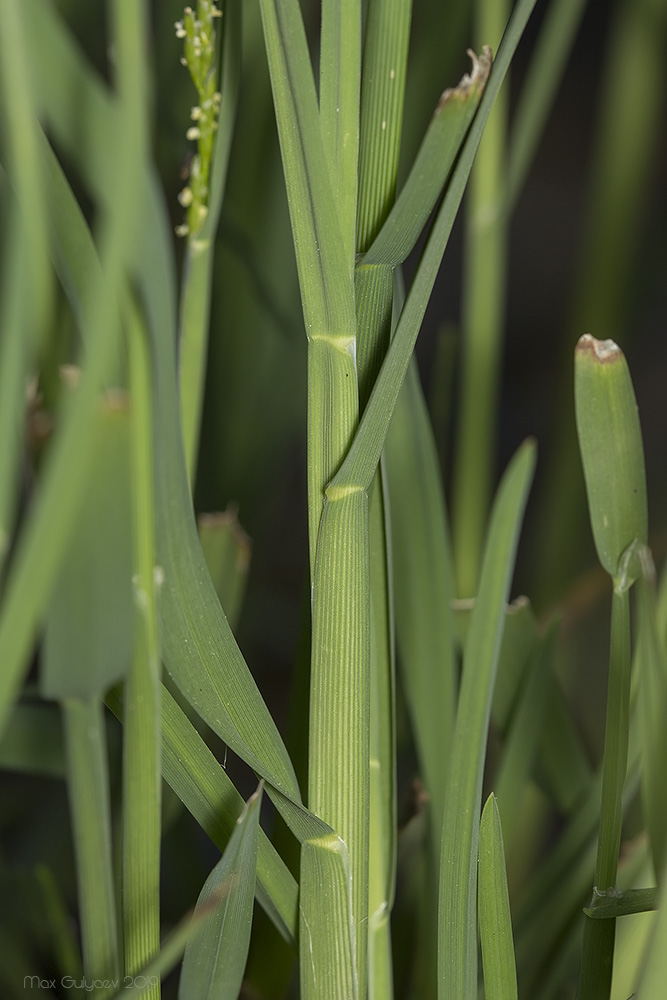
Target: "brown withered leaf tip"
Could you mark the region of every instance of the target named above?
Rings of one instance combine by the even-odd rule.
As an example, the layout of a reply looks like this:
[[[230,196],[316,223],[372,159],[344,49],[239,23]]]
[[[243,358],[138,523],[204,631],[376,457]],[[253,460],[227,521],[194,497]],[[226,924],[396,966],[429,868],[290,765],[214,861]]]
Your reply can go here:
[[[438,111],[452,96],[466,97],[474,90],[483,89],[488,79],[492,64],[492,49],[486,44],[478,57],[472,49],[467,49],[467,54],[472,62],[472,68],[470,72],[463,75],[456,88],[448,88],[442,94],[438,103]]]
[[[574,351],[579,354],[590,354],[594,355],[595,359],[601,363],[607,363],[615,361],[623,356],[622,352],[619,346],[611,339],[599,340],[589,334],[585,334],[579,340]]]

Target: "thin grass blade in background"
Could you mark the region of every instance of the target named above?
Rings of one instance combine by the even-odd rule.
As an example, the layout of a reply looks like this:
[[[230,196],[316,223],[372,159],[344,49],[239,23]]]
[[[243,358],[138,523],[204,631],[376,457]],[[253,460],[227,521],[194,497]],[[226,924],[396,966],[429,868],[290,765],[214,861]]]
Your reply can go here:
[[[637,669],[639,673],[637,695],[640,724],[639,735],[642,751],[641,787],[644,818],[649,837],[655,877],[660,877],[667,854],[667,804],[664,793],[664,772],[663,763],[667,758],[667,728],[664,724],[667,710],[667,661],[664,642],[658,632],[655,590],[655,571],[649,549],[642,553],[642,574],[639,580],[639,628],[637,658]]]
[[[515,456],[500,485],[491,518],[478,593],[465,649],[460,693],[446,787],[440,875],[438,980],[440,1000],[454,996],[469,1000],[477,997],[477,911],[477,859],[482,776],[494,680],[520,525],[535,462],[535,447],[527,441]]]
[[[522,798],[535,767],[544,721],[558,625],[552,624],[544,636],[537,641],[528,662],[523,688],[515,706],[511,725],[505,739],[501,760],[494,782],[496,789],[496,807],[502,820],[506,843],[511,846],[516,828]]]
[[[464,267],[462,299],[461,381],[452,489],[452,530],[458,597],[468,598],[475,595],[482,554],[484,535],[492,493],[495,417],[499,387],[504,326],[507,247],[507,224],[502,208],[502,198],[505,186],[508,103],[508,84],[499,91],[488,121],[471,174],[465,208]],[[486,43],[495,50],[505,28],[510,9],[509,0],[477,0],[473,15],[476,44]]]
[[[207,879],[198,899],[195,915],[202,910],[210,911],[205,921],[197,930],[186,948],[179,984],[179,996],[184,1000],[237,1000],[242,982],[250,939],[258,844],[259,815],[262,786],[248,801],[222,857]]]

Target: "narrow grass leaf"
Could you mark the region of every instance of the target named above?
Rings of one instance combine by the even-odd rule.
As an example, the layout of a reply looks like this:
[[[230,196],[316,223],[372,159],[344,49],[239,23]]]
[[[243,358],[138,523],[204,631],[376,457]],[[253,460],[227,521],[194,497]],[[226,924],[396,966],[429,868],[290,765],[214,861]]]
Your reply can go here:
[[[243,800],[228,775],[167,689],[161,686],[162,773],[165,779],[205,832],[222,852],[243,809]],[[257,898],[285,940],[295,943],[297,930],[297,883],[264,833],[260,828],[258,846],[257,877]],[[106,702],[117,717],[122,719],[123,703],[119,688],[107,693]]]
[[[479,886],[478,890],[479,926],[484,976],[485,1000],[517,1000],[517,983],[502,828],[495,797],[493,793],[486,802],[481,819],[479,837]]]
[[[497,808],[503,821],[506,844],[512,844],[522,797],[535,766],[546,707],[546,703],[558,626],[552,623],[546,634],[536,644],[528,665],[522,690],[515,706],[511,724],[503,746],[501,761],[495,779]]]
[[[470,632],[465,651],[461,686],[446,789],[440,877],[438,982],[441,1000],[454,996],[469,1000],[477,996],[477,948],[476,937],[477,857],[482,776],[493,687],[520,524],[535,463],[535,449],[530,441],[519,449],[501,482],[492,513],[480,580],[480,587],[470,625]]]
[[[208,906],[203,906],[183,918],[163,941],[159,954],[132,977],[132,981],[124,983],[120,990],[115,991],[111,1000],[137,1000],[145,995],[149,989],[159,989],[160,981],[172,971],[180,960],[188,944],[209,918],[216,901],[214,898]]]
[[[473,64],[471,73],[464,76],[456,88],[446,90],[442,96],[408,177],[384,225],[363,257],[364,266],[384,264],[392,267],[404,261],[413,248],[433,209],[452,168],[483,94],[491,68],[491,53],[487,47],[479,57],[469,51]]]
[[[444,498],[432,433],[415,363],[413,361],[397,402],[387,438],[386,462],[392,520],[392,540],[397,636],[402,682],[408,705],[424,783],[429,796],[433,843],[439,847],[444,809],[444,779],[453,731],[457,680],[452,617],[453,577]]]
[[[208,916],[187,944],[179,984],[179,997],[188,1000],[237,1000],[241,986],[249,947],[257,860],[259,819],[262,786],[252,797],[243,812],[221,859],[208,877],[198,898],[195,915],[202,910],[209,910]]]

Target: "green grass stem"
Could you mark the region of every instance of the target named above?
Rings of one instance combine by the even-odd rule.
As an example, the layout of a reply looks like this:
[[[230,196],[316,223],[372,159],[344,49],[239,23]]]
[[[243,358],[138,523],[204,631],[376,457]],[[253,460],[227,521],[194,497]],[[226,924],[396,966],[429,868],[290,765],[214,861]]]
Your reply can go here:
[[[221,100],[212,157],[206,218],[202,227],[188,237],[184,266],[179,319],[179,377],[182,423],[187,465],[191,482],[194,478],[198,451],[207,357],[215,241],[226,182],[237,107],[241,68],[240,64],[242,8],[238,0],[227,0],[224,6],[222,24],[223,40],[221,48]]]
[[[615,889],[623,813],[622,796],[627,766],[629,728],[631,654],[630,645],[630,611],[628,590],[615,590],[612,599],[612,614],[609,679],[603,764],[599,837],[594,892],[603,893]],[[608,1000],[611,984],[615,925],[614,920],[596,921],[589,918],[585,922],[584,938],[578,996],[583,1000]]]
[[[137,312],[131,307],[127,313],[132,409],[132,470],[133,474],[136,637],[133,659],[126,682],[124,722],[123,785],[123,912],[125,973],[130,977],[158,952],[160,940],[160,859],[161,837],[160,700],[160,661],[156,599],[159,583],[155,577],[155,542],[152,408],[148,346],[145,331]],[[157,987],[148,991],[147,997],[159,1000],[161,990]]]

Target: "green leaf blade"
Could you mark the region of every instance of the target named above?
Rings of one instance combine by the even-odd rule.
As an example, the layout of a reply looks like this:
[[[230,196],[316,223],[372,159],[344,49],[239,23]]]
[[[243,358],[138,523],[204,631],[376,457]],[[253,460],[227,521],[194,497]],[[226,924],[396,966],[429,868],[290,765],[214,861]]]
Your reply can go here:
[[[222,857],[207,879],[198,899],[195,914],[207,909],[212,911],[186,947],[179,985],[179,999],[184,1000],[237,1000],[242,982],[250,940],[258,845],[259,813],[262,795],[260,790],[252,796],[239,820]]]
[[[486,802],[482,815],[480,827],[479,858],[479,921],[486,1000],[517,1000],[518,994],[504,849],[501,822],[496,799],[493,793]]]
[[[462,680],[446,791],[440,879],[438,980],[440,1000],[454,996],[469,1000],[477,997],[477,951],[476,938],[477,856],[482,775],[493,686],[520,523],[535,462],[535,450],[532,442],[526,442],[517,452],[500,485],[492,514],[478,593],[465,652]]]

